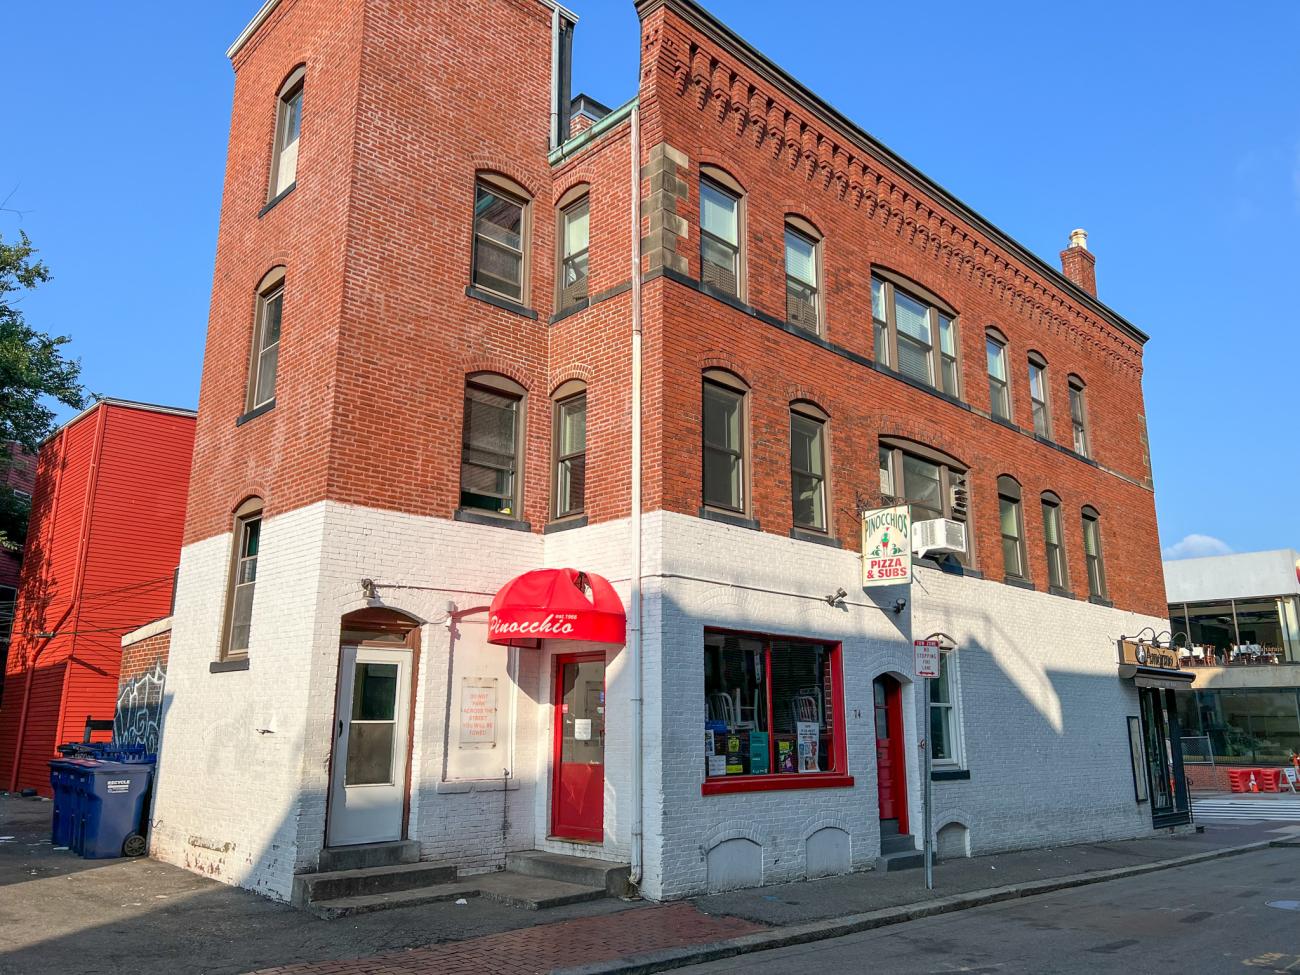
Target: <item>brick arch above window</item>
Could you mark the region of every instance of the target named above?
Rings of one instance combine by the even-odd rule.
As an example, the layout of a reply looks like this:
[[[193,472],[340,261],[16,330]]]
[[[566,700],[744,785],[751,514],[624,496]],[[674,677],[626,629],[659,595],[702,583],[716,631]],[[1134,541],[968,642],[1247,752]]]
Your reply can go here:
[[[887,280],[910,295],[931,304],[940,311],[952,317],[957,317],[959,313],[955,305],[926,285],[889,267],[876,264],[871,264],[871,273]]]
[[[815,401],[805,398],[798,398],[790,401],[789,406],[791,410],[825,422],[830,421],[830,414]]]
[[[710,367],[702,371],[703,379],[723,385],[742,393],[747,393],[751,391],[751,385],[736,371],[728,368]]]
[[[556,197],[555,207],[561,211],[591,193],[592,185],[590,181],[584,179],[574,182]]]
[[[714,182],[733,193],[742,197],[746,196],[748,192],[743,185],[722,163],[721,158],[717,162],[709,161],[702,157],[699,164],[699,175]]]
[[[266,506],[264,492],[260,491],[242,495],[240,501],[232,507],[230,512],[233,517],[243,517],[255,512],[264,511]]]
[[[525,391],[531,391],[532,385],[527,376],[520,372],[516,364],[496,356],[475,356],[463,361],[463,372],[467,378],[479,374],[497,374],[511,380]]]
[[[825,236],[816,223],[798,212],[790,211],[785,213],[784,220],[786,225],[798,231],[817,243],[821,242]]]
[[[563,387],[575,382],[587,387],[591,384],[594,371],[591,367],[584,365],[565,369],[553,373],[550,379],[549,386],[552,398],[556,396],[558,390]]]
[[[1004,473],[997,478],[997,487],[999,494],[1018,501],[1021,500],[1022,490],[1020,482],[1014,477]]]
[[[307,68],[307,62],[300,62],[285,74],[282,81],[277,89],[277,98],[283,98],[288,94],[298,85],[304,81]]]
[[[473,178],[499,182],[502,188],[521,196],[530,201],[537,199],[538,194],[532,177],[512,161],[500,156],[489,154],[472,157]]]

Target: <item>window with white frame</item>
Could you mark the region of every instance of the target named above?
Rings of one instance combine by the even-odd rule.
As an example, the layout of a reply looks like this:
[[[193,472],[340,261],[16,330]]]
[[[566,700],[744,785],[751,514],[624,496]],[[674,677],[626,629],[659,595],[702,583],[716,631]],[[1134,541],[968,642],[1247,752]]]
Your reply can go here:
[[[300,67],[286,81],[281,89],[277,104],[277,113],[270,181],[268,191],[268,200],[272,200],[288,190],[296,181],[296,171],[298,156],[305,69]]]
[[[1087,417],[1085,384],[1079,376],[1071,375],[1068,380],[1070,412],[1073,435],[1073,449],[1083,457],[1090,457],[1089,434]]]
[[[930,740],[932,765],[936,768],[957,768],[962,765],[961,722],[956,653],[955,649],[946,649],[940,652],[940,668],[939,677],[929,681]]]

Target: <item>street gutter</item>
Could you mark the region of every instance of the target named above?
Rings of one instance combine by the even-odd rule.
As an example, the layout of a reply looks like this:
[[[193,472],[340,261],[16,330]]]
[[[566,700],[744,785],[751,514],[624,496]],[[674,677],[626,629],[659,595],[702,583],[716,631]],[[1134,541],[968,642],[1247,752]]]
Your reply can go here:
[[[552,975],[643,975],[696,965],[746,954],[841,937],[873,929],[996,903],[1160,871],[1276,847],[1300,847],[1300,838],[1256,842],[1136,865],[979,890],[949,897],[801,924],[776,927],[770,930],[714,943],[664,949],[642,955],[552,970]]]

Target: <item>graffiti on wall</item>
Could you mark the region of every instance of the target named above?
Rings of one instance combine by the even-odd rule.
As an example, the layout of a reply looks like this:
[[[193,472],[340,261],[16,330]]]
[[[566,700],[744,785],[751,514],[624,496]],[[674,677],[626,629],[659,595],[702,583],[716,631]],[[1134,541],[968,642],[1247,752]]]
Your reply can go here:
[[[156,754],[158,749],[164,685],[166,673],[160,661],[155,663],[153,669],[129,678],[125,678],[120,682],[114,721],[114,741],[121,744],[143,744],[148,753]]]

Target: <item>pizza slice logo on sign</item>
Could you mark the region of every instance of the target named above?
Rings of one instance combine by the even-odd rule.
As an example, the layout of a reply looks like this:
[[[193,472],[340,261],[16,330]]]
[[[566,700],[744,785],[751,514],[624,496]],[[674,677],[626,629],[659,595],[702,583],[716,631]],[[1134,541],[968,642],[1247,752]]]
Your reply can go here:
[[[867,588],[876,586],[909,584],[911,580],[911,523],[909,506],[903,505],[887,508],[868,510],[862,513],[863,586]]]

